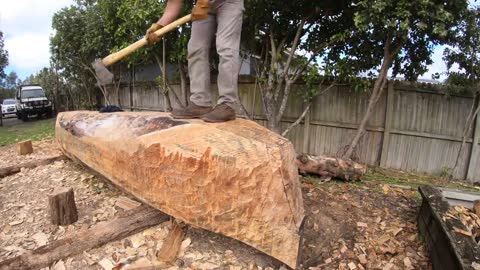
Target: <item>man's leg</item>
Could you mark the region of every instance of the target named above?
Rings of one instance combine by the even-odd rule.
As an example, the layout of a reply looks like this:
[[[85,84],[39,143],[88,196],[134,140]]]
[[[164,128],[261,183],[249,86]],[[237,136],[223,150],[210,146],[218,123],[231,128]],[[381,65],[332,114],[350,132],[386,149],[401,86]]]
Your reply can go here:
[[[240,68],[240,57],[239,53],[240,47],[240,42],[242,26],[242,19],[244,8],[243,0],[225,0],[217,11],[217,19],[216,46],[219,57],[219,70],[218,79],[219,99],[217,103],[221,104],[225,103],[231,107],[238,102],[238,75]]]
[[[216,11],[217,18],[216,46],[219,57],[219,72],[217,81],[219,92],[219,98],[216,106],[213,111],[200,118],[207,122],[222,122],[236,119],[235,110],[235,104],[238,103],[238,75],[240,67],[240,58],[239,54],[242,23],[242,19],[244,8],[243,0],[226,0],[221,2]]]
[[[190,93],[191,91],[190,101],[199,106],[205,106],[203,107],[211,106],[211,85],[210,76],[209,53],[216,28],[216,23],[215,16],[209,14],[208,18],[204,20],[195,21],[192,23],[191,36],[188,45],[188,65],[190,80]]]

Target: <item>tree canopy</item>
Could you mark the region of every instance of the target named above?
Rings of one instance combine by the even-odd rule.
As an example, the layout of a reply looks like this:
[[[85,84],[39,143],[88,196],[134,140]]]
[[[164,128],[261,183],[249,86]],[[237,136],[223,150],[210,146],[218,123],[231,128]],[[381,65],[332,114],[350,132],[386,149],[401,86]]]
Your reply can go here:
[[[8,52],[5,50],[4,45],[4,38],[3,33],[4,32],[0,31],[0,83],[6,76],[5,69],[8,64]]]

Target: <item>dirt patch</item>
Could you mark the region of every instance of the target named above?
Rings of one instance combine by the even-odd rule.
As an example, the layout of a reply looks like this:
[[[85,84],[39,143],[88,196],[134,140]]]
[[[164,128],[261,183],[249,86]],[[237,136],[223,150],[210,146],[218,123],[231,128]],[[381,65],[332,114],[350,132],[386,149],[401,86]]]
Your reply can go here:
[[[319,269],[429,269],[430,265],[423,246],[417,236],[416,214],[419,206],[418,196],[415,190],[404,190],[375,182],[347,183],[331,181],[320,185],[316,179],[303,179],[303,190],[305,206],[307,216],[301,262],[303,268]],[[69,161],[59,161],[52,164],[21,172],[0,180],[0,260],[7,259],[103,221],[121,215],[123,210],[115,205],[120,196],[128,196],[107,183],[97,178],[89,171]],[[155,254],[160,248],[171,227],[171,222],[166,222],[138,234],[56,263],[58,267],[69,269],[106,269],[110,266],[134,264],[140,262],[153,264],[160,269],[269,269],[282,267],[281,263],[246,245],[229,238],[199,229],[189,227],[177,261],[172,265],[165,265],[155,262]],[[72,226],[60,227],[50,225],[46,210],[48,193],[61,186],[74,188],[80,220]],[[19,157],[7,147],[0,149],[0,157],[10,157],[2,166],[11,162],[23,162],[30,158],[41,158],[40,154],[34,157]],[[35,149],[57,152],[51,142],[40,142]]]
[[[320,269],[348,269],[349,264],[356,269],[363,267],[371,269],[409,269],[411,264],[411,269],[429,269],[429,261],[424,247],[417,237],[416,215],[419,207],[419,203],[416,191],[394,188],[388,185],[379,186],[377,183],[365,182],[358,184],[332,182],[319,185],[304,183],[304,200],[308,217],[306,225],[303,263],[303,267],[320,267]]]

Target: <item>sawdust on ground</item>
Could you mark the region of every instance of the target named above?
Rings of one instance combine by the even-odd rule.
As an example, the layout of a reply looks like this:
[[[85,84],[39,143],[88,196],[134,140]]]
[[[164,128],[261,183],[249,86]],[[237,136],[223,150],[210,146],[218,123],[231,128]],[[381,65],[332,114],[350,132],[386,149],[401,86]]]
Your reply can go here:
[[[307,216],[301,262],[303,268],[310,269],[431,269],[424,245],[418,240],[416,222],[419,200],[415,190],[405,190],[370,182],[354,183],[329,182],[321,184],[311,179],[303,179],[304,200]],[[125,194],[106,182],[100,180],[84,168],[69,161],[58,161],[52,164],[26,170],[0,180],[0,260],[10,258],[62,238],[81,229],[87,228],[101,221],[110,220],[121,214],[123,209],[115,205]],[[177,261],[172,265],[165,265],[156,261],[155,256],[173,224],[169,221],[129,237],[53,264],[49,269],[114,269],[140,267],[149,267],[161,269],[270,269],[285,268],[281,263],[242,243],[201,229],[188,228]],[[71,226],[52,226],[47,215],[47,194],[57,187],[73,187],[80,220]],[[59,153],[54,144],[48,140],[34,144],[35,154],[26,156],[17,156],[12,146],[0,148],[1,167],[55,155]]]

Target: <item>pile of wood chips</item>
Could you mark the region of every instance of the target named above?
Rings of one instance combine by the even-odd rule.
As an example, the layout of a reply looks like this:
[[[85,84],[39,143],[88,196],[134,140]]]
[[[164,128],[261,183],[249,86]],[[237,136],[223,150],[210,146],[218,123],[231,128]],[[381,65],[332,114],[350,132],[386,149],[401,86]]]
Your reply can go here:
[[[462,205],[458,205],[453,207],[449,209],[447,213],[443,217],[444,222],[448,219],[456,219],[462,222],[468,230],[460,229],[462,228],[453,227],[453,230],[457,233],[463,234],[463,235],[471,237],[475,240],[476,244],[480,242],[480,216],[479,218],[480,210],[480,201],[475,201],[474,208],[472,209],[467,208]]]

